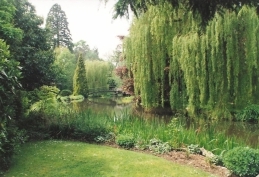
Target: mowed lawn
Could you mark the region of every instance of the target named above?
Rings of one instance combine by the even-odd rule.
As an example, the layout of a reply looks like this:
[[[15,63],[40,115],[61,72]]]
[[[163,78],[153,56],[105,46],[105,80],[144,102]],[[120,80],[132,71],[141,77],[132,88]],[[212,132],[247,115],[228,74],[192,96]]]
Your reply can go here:
[[[21,177],[25,176],[30,177],[205,177],[212,176],[212,175],[191,167],[175,164],[164,159],[151,155],[120,149],[105,146],[89,144],[81,142],[61,141],[55,141],[46,141],[27,143],[22,146],[19,154],[14,157],[14,163],[8,172],[3,175],[6,177]]]

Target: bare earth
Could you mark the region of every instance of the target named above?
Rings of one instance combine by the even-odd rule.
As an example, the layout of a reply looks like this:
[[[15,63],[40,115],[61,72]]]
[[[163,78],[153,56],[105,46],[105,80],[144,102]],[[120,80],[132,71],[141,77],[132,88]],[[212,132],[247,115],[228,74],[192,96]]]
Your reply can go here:
[[[162,157],[170,161],[172,161],[180,164],[187,165],[197,168],[201,169],[214,175],[220,177],[227,177],[229,176],[229,172],[226,168],[212,164],[210,165],[209,163],[204,156],[200,155],[198,155],[190,154],[189,157],[187,157],[185,152],[177,151],[171,151],[170,153],[162,155],[158,155],[156,156]]]

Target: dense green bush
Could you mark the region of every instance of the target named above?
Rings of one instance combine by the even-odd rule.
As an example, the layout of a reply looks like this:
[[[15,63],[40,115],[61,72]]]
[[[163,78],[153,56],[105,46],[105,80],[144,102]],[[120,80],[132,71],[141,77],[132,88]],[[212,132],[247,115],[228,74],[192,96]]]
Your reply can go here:
[[[132,148],[133,148],[135,144],[135,140],[133,136],[131,135],[123,135],[121,134],[117,136],[116,139],[116,143],[120,146],[127,149]]]
[[[237,147],[225,153],[223,157],[223,161],[224,165],[236,175],[243,177],[254,177],[259,174],[259,150],[257,150],[247,147]]]
[[[259,120],[259,105],[251,104],[253,105],[250,105],[245,108],[236,115],[236,119],[240,121],[256,122]]]
[[[59,95],[62,96],[68,96],[72,95],[72,92],[71,91],[66,89],[67,90],[62,90]]]
[[[19,130],[17,122],[22,118],[23,114],[23,109],[22,100],[20,94],[21,94],[20,90],[21,86],[19,82],[21,75],[19,64],[18,62],[9,59],[10,53],[6,44],[1,38],[0,41],[0,174],[1,176],[1,171],[6,170],[9,166],[11,162],[12,155],[14,154],[16,147],[22,143],[23,139],[22,131]]]

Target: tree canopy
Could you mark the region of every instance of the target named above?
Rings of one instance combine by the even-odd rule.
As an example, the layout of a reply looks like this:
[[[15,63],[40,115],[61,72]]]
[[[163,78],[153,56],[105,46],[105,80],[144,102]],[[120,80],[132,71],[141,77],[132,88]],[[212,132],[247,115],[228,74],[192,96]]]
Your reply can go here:
[[[51,67],[54,61],[53,51],[52,53],[51,47],[47,41],[48,31],[40,26],[43,24],[43,18],[36,15],[35,7],[26,0],[21,0],[13,2],[16,10],[13,20],[16,27],[23,31],[22,41],[13,43],[15,42],[8,43],[10,47],[11,56],[17,61],[19,61],[22,68],[22,76],[21,83],[25,89],[31,90],[45,84],[50,84],[55,81],[55,73],[52,72]]]
[[[68,23],[66,15],[64,11],[62,10],[60,5],[58,4],[54,4],[51,8],[48,14],[46,22],[46,29],[47,27],[50,31],[50,39],[53,48],[64,46],[68,48],[69,48],[70,51],[73,51],[73,46],[72,39],[69,28],[68,27]]]
[[[101,60],[99,56],[98,48],[95,48],[95,47],[91,49],[89,45],[88,45],[86,41],[82,40],[79,41],[74,44],[74,49],[73,49],[75,54],[78,59],[79,55],[81,55],[81,57],[85,60]]]
[[[243,6],[238,12],[227,10],[216,13],[215,17],[209,22],[203,33],[199,29],[200,22],[192,16],[192,12],[186,13],[174,9],[170,4],[166,3],[158,6],[153,6],[149,8],[147,12],[133,22],[131,27],[129,36],[125,38],[124,51],[128,65],[132,72],[134,77],[135,94],[141,97],[142,106],[148,110],[153,108],[164,107],[170,105],[173,111],[186,110],[191,114],[195,114],[201,111],[207,112],[211,116],[215,118],[230,118],[232,113],[243,108],[249,104],[258,104],[258,89],[259,85],[258,74],[258,54],[259,44],[258,29],[259,19],[256,13],[255,7]],[[184,20],[180,22],[174,22],[179,18]]]
[[[57,76],[57,85],[62,91],[62,89],[66,89],[73,90],[73,78],[77,63],[75,55],[70,52],[68,48],[62,47],[60,47],[55,49],[55,58],[54,67],[57,71],[56,70]]]
[[[200,14],[203,22],[206,22],[214,17],[215,13],[222,8],[233,9],[240,6],[245,5],[258,6],[259,1],[257,0],[148,0],[150,1],[142,0],[117,0],[116,4],[114,6],[114,18],[125,16],[128,17],[129,15],[129,7],[137,18],[138,17],[149,9],[150,6],[158,5],[165,2],[169,3],[175,9],[184,9],[187,11],[191,11],[195,14],[196,12]]]
[[[21,41],[23,33],[23,31],[18,27],[16,27],[13,20],[15,15],[16,11],[14,4],[13,5],[12,1],[3,0],[1,1],[0,2],[0,37],[1,39],[5,39],[9,45],[14,43],[17,42]]]

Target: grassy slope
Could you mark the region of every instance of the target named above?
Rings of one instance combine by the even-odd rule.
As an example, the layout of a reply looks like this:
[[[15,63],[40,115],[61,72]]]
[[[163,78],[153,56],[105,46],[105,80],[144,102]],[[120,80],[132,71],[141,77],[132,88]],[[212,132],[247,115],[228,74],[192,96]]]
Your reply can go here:
[[[73,176],[78,177],[84,176],[85,177],[112,177],[157,177],[195,177],[212,176],[197,169],[172,163],[161,158],[154,156],[120,149],[77,142],[59,141],[46,141],[42,142],[27,143],[23,146],[19,155],[15,156],[12,168],[3,176],[8,177],[19,177],[23,176],[32,177],[39,177],[43,176],[50,177],[54,176],[59,177]]]

